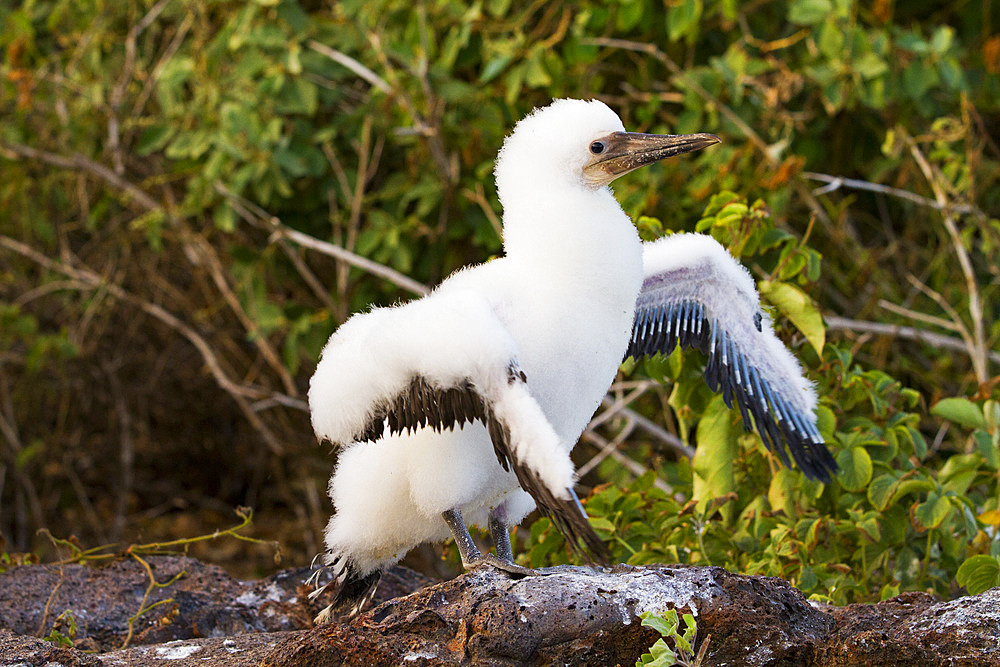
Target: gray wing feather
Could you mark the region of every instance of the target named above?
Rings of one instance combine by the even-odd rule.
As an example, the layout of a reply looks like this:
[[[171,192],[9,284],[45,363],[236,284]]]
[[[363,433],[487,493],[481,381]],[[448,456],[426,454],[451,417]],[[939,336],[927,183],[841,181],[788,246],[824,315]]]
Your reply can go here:
[[[704,376],[711,390],[721,393],[726,405],[739,408],[746,430],[754,426],[768,449],[777,454],[784,465],[790,466],[789,454],[808,477],[828,481],[837,466],[816,426],[815,395],[795,359],[776,336],[761,311],[755,285],[747,272],[712,238],[701,234],[678,234],[644,246],[644,284],[637,300],[634,324],[626,355],[633,358],[669,353],[676,347],[699,349],[708,356]]]

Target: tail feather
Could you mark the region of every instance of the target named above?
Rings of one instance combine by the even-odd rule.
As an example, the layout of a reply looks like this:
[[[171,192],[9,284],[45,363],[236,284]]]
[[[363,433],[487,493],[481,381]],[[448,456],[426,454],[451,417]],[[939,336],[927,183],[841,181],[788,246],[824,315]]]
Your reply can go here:
[[[332,597],[330,604],[318,613],[314,620],[316,624],[328,623],[339,617],[345,616],[349,618],[354,616],[373,598],[383,571],[379,569],[363,574],[351,560],[341,554],[328,556],[329,560],[325,568],[331,570],[334,578],[328,583],[318,587],[309,595],[310,599],[315,599],[329,590]],[[310,579],[314,584],[322,570],[318,570]]]

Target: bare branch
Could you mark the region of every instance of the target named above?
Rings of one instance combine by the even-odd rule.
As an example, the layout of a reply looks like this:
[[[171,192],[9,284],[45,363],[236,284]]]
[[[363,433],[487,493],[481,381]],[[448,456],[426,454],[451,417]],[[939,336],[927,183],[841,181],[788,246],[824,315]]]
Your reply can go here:
[[[609,456],[630,472],[637,477],[649,472],[649,468],[633,460],[615,449],[609,449]],[[581,438],[595,445],[603,450],[608,447],[608,441],[604,438],[597,434],[592,432],[584,432]],[[654,486],[668,494],[673,494],[673,489],[657,475],[654,478]]]
[[[477,183],[474,191],[470,189],[466,188],[462,190],[462,194],[468,199],[478,205],[490,223],[498,238],[503,238],[502,228],[502,224],[500,219],[493,210],[485,196],[484,188],[481,183]]]
[[[634,421],[626,421],[625,425],[614,438],[605,445],[599,449],[598,453],[578,469],[577,474],[582,478],[602,461],[613,453],[627,438],[631,434],[635,427]]]
[[[108,361],[102,361],[101,366],[108,380],[115,399],[115,415],[120,436],[119,462],[121,469],[120,483],[115,486],[116,504],[109,542],[120,540],[125,527],[128,510],[128,500],[133,491],[134,481],[134,446],[131,435],[131,417],[116,368]]]
[[[376,73],[355,59],[312,39],[307,45],[312,49],[345,67],[370,84],[384,93],[391,96],[395,94],[392,87]]]
[[[587,426],[587,430],[592,430],[605,423],[621,413],[622,409],[634,401],[649,389],[660,384],[653,381],[643,382],[632,388],[630,393],[615,398],[612,404],[603,411],[595,415]],[[607,397],[611,396],[610,389]]]
[[[286,393],[295,396],[297,391],[294,381],[275,349],[260,331],[258,325],[246,312],[227,280],[220,260],[214,248],[201,236],[185,230],[184,236],[187,246],[208,270],[216,286],[222,294],[224,299],[245,329],[270,367],[281,379]]]
[[[670,433],[654,422],[628,407],[623,405],[615,409],[624,417],[634,422],[638,428],[642,429],[648,434],[658,439],[669,448],[690,459],[694,456],[694,449],[685,444],[681,439]],[[610,396],[605,396],[601,404],[610,409],[616,405],[615,399]]]
[[[279,220],[217,182],[215,186],[218,192],[229,199],[235,210],[244,220],[256,226],[266,225],[272,232],[272,240],[287,239],[297,244],[335,258],[382,278],[408,291],[421,296],[428,294],[431,290],[426,286],[389,267],[354,253],[342,247],[316,238],[288,227]]]
[[[951,208],[943,187],[933,169],[914,139],[900,127],[900,133],[934,193],[941,210],[943,222],[950,237],[966,282],[966,289],[969,301],[969,313],[972,320],[972,338],[969,351],[977,381],[981,385],[988,381],[988,366],[983,319],[983,312],[978,285],[970,258],[959,233],[955,219],[950,212]]]
[[[258,399],[272,395],[271,394],[239,384],[229,378],[208,342],[192,328],[162,307],[130,293],[118,285],[106,282],[100,275],[88,269],[77,268],[49,258],[27,245],[0,234],[0,245],[5,247],[51,270],[61,273],[84,283],[92,289],[100,289],[120,300],[131,303],[184,336],[199,352],[218,385],[234,399],[247,419],[265,441],[273,453],[282,454],[284,448],[268,427],[251,408],[247,398]]]
[[[14,142],[1,140],[0,147],[23,157],[39,160],[44,163],[63,168],[86,171],[106,181],[123,191],[147,210],[154,210],[162,208],[160,204],[149,195],[136,186],[103,165],[80,154],[74,154],[67,156],[52,153]]]
[[[319,279],[312,271],[295,248],[289,244],[282,243],[282,250],[295,267],[300,275],[313,292],[317,298],[321,300],[330,312],[336,312],[336,306],[328,291]]]
[[[704,88],[696,81],[687,75],[685,71],[664,52],[653,44],[610,38],[585,38],[580,43],[634,51],[647,54],[659,61],[680,81],[703,99],[709,102],[744,134],[773,167],[779,166],[780,162],[772,146],[766,142],[732,109]],[[797,177],[792,180],[793,187],[823,223],[829,226],[832,222],[825,210],[801,177]]]
[[[842,187],[879,193],[907,200],[920,205],[942,210],[942,206],[938,201],[927,198],[907,190],[861,180],[813,172],[802,172],[802,176],[810,179],[828,183],[828,185],[814,190],[814,194],[819,195],[835,191]],[[976,207],[965,204],[951,204],[949,210],[956,213],[973,214],[984,218],[984,213]]]
[[[109,95],[108,104],[109,108],[108,129],[108,150],[111,154],[115,173],[119,175],[124,174],[124,160],[121,148],[119,125],[119,112],[126,89],[134,74],[136,52],[138,36],[156,20],[171,0],[161,0],[149,10],[145,16],[131,27],[125,39],[125,61],[116,84]]]
[[[136,117],[141,115],[146,103],[155,89],[160,76],[166,65],[179,49],[188,33],[194,24],[195,16],[190,10],[184,18],[164,52],[153,68],[151,74],[146,81],[132,108],[131,114]]]
[[[835,316],[825,315],[824,320],[829,330],[838,330],[871,333],[878,335],[885,335],[924,342],[933,346],[966,352],[968,351],[967,345],[961,340],[909,326],[857,320]],[[988,355],[993,362],[1000,363],[1000,352],[992,351]]]
[[[951,331],[960,332],[965,331],[964,327],[950,320],[930,315],[904,307],[884,299],[879,299],[878,304],[879,306],[889,311],[907,318],[931,324]]]

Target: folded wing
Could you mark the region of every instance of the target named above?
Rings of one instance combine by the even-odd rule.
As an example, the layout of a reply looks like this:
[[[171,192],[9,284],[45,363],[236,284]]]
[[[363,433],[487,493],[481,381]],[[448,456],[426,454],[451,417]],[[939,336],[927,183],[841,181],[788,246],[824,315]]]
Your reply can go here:
[[[721,391],[728,407],[736,402],[748,431],[752,422],[766,446],[790,467],[786,444],[794,460],[808,477],[828,481],[837,468],[815,424],[816,394],[810,382],[804,378],[799,362],[776,336],[766,315],[761,311],[758,294],[750,274],[715,240],[703,234],[677,234],[644,245],[644,283],[638,299],[632,335],[626,355],[637,358],[658,353],[669,354],[675,347],[698,348],[708,356],[704,377],[713,391]]]
[[[513,471],[521,487],[533,497],[540,511],[554,522],[574,549],[586,557],[580,546],[581,539],[597,561],[609,560],[607,549],[593,531],[572,490],[575,478],[572,461],[530,390],[530,380],[517,364],[518,347],[485,298],[473,292],[453,290],[435,293],[418,301],[354,316],[338,329],[324,350],[310,385],[309,400],[314,429],[319,437],[337,444],[380,439],[385,433],[396,434],[427,428],[439,431],[478,421],[487,428],[500,466]]]

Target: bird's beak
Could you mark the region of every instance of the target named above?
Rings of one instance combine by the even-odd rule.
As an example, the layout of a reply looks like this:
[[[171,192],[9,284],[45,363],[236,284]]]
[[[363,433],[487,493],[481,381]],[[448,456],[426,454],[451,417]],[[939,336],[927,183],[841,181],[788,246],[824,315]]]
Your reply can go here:
[[[716,135],[705,133],[681,135],[661,135],[623,132],[615,132],[599,140],[604,146],[603,152],[594,155],[592,161],[583,169],[586,179],[596,185],[604,185],[624,174],[651,163],[677,155],[702,149],[722,141]]]

